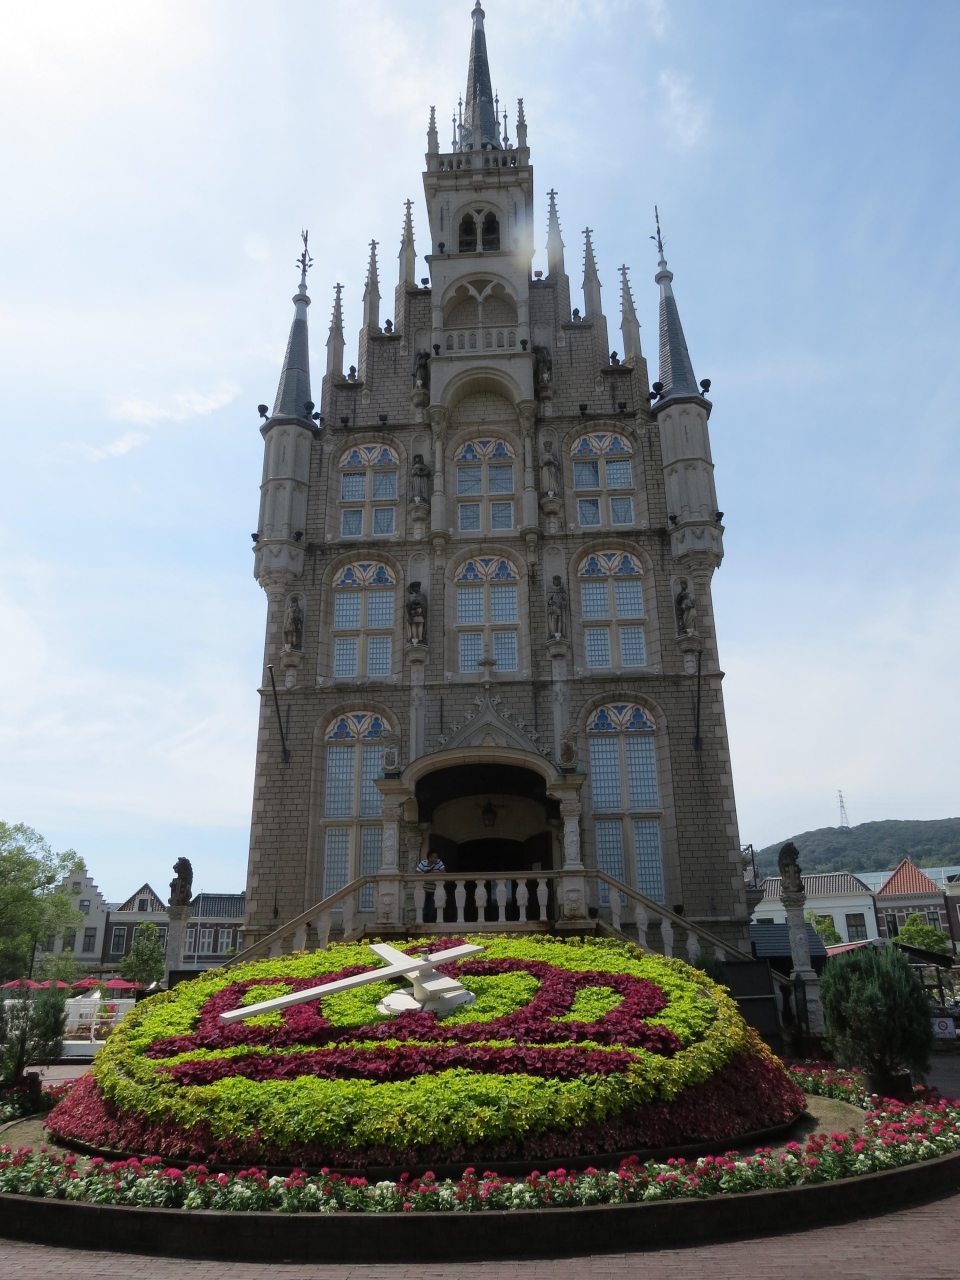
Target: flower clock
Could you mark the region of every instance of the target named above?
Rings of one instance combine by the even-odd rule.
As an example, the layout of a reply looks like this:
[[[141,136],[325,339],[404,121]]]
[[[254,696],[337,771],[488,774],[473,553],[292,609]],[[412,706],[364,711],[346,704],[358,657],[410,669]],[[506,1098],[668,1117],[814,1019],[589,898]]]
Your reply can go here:
[[[803,1110],[804,1095],[741,1017],[731,998],[699,970],[618,942],[483,937],[481,955],[459,938],[403,946],[410,957],[460,948],[460,956],[435,961],[431,976],[449,979],[472,996],[448,1008],[408,1007],[411,979],[360,943],[212,972],[138,1005],[102,1049],[91,1072],[55,1110],[48,1125],[55,1138],[103,1150],[224,1163],[321,1164],[343,1167],[565,1158],[719,1141],[782,1124]],[[339,989],[295,1002],[283,999],[332,983]],[[222,1017],[247,1006],[251,1015],[231,1020]]]

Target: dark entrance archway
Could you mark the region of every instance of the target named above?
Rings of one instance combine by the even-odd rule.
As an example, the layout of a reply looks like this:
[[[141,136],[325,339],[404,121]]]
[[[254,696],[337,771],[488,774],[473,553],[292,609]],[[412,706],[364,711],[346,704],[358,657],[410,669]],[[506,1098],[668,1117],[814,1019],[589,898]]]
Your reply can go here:
[[[546,794],[546,781],[541,775],[517,765],[483,764],[451,766],[426,775],[415,784],[419,821],[435,825],[428,835],[428,847],[438,853],[448,876],[461,877],[467,891],[466,919],[477,919],[476,907],[471,907],[477,885],[485,885],[488,904],[484,914],[489,921],[497,919],[496,897],[498,881],[502,893],[506,882],[506,918],[519,919],[516,896],[520,883],[526,884],[533,918],[537,918],[538,877],[553,870],[553,829],[560,821],[559,803]],[[444,919],[457,918],[451,902]]]

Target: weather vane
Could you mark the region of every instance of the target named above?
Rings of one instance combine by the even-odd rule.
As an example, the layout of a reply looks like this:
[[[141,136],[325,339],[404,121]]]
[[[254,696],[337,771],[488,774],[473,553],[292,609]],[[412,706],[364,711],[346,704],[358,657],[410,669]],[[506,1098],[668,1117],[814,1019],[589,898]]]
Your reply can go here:
[[[658,208],[655,204],[656,235],[649,237],[657,243],[658,251],[661,258],[663,257],[663,245],[659,220]]]
[[[313,260],[308,253],[308,242],[309,232],[306,230],[301,230],[301,237],[303,244],[303,251],[297,261],[301,268],[301,281],[305,284],[307,272],[313,264]]]

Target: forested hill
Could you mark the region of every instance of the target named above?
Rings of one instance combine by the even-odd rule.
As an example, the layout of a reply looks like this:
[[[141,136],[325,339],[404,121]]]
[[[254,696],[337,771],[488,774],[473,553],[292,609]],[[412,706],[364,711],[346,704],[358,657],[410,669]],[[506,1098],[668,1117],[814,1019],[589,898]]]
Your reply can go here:
[[[758,872],[763,876],[778,874],[777,856],[783,844],[791,839],[800,852],[800,864],[804,873],[842,871],[872,871],[893,870],[905,856],[919,866],[934,867],[960,865],[960,817],[927,821],[882,821],[865,823],[849,828],[827,827],[788,837],[759,851],[756,856]]]

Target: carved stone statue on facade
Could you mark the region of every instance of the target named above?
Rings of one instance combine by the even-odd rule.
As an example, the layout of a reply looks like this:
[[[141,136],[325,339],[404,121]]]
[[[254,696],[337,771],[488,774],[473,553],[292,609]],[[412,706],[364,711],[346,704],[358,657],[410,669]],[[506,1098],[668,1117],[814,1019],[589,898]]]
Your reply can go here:
[[[553,443],[549,440],[543,440],[541,447],[541,456],[540,475],[541,495],[546,496],[551,496],[560,492],[559,470],[556,457],[553,451]]]
[[[416,386],[425,388],[429,388],[430,376],[430,371],[429,367],[430,353],[428,350],[421,350],[416,353],[413,375]]]
[[[697,611],[695,601],[690,589],[689,582],[685,579],[680,579],[678,583],[678,592],[675,602],[678,632],[681,636],[695,634],[697,630]]]
[[[799,851],[793,843],[789,842],[782,847],[778,856],[778,864],[781,880],[781,895],[785,892],[800,893],[804,892],[799,863]]]
[[[426,502],[429,498],[429,484],[430,470],[425,462],[422,454],[415,454],[411,471],[411,487],[413,500],[418,502],[422,501]]]
[[[534,368],[536,387],[541,388],[549,387],[552,382],[552,358],[549,348],[534,344],[532,348],[535,364]]]
[[[299,595],[290,596],[284,615],[283,628],[284,644],[286,649],[297,651],[302,650],[304,616]]]
[[[170,906],[185,906],[190,904],[192,896],[193,871],[190,861],[185,857],[179,857],[174,865],[175,877],[170,883]]]
[[[418,645],[423,643],[427,609],[427,599],[421,588],[421,582],[412,582],[409,587],[405,606],[407,619],[408,638],[412,644]]]
[[[558,640],[562,638],[565,632],[565,616],[567,596],[560,575],[553,575],[553,584],[547,596],[548,631],[551,637]]]

